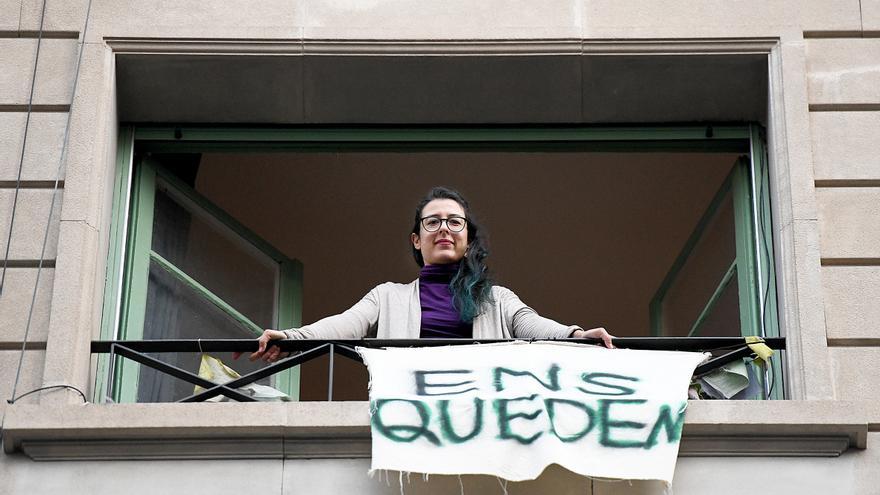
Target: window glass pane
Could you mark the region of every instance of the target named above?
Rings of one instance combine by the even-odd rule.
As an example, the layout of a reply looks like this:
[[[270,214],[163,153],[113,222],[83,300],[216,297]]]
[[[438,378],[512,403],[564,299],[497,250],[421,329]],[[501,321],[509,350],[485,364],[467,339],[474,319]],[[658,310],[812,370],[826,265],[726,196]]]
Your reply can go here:
[[[673,281],[662,302],[661,334],[667,336],[688,336],[736,258],[734,215],[732,194],[728,193],[723,199],[714,215],[707,224],[701,236]],[[703,327],[697,335],[705,336],[712,335],[740,335],[737,286],[735,277],[727,285],[716,304],[709,320],[704,321]]]
[[[694,335],[698,337],[704,337],[739,336],[741,331],[739,305],[738,282],[736,276],[736,270],[734,270],[731,278],[723,289],[711,309],[707,314]]]
[[[186,339],[209,338],[213,339],[252,338],[253,334],[188,286],[154,262],[151,261],[144,327],[144,339]],[[193,394],[194,385],[141,365],[138,390],[138,402],[168,402],[177,400]],[[197,353],[155,353],[152,357],[194,373],[198,373],[201,355]],[[219,359],[242,375],[258,369],[263,363],[252,363],[244,357],[234,362],[230,353],[212,353]],[[268,384],[268,379],[259,383]]]
[[[278,273],[277,263],[248,244],[179,194],[159,183],[156,194],[152,242],[152,249],[261,327],[266,328],[274,327],[276,320],[276,288]]]

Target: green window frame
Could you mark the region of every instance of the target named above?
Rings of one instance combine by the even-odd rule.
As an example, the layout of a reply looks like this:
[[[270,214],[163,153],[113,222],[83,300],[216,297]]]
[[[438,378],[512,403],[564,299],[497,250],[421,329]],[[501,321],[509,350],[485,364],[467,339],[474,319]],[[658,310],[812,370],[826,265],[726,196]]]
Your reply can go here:
[[[161,188],[176,196],[190,208],[204,214],[229,235],[270,258],[278,267],[276,328],[291,328],[301,325],[302,266],[299,261],[286,256],[184,183],[147,154],[135,163],[132,157],[132,131],[123,128],[124,137],[120,143],[120,164],[116,187],[117,199],[114,209],[114,225],[109,267],[118,267],[122,269],[108,272],[102,330],[102,339],[137,340],[143,339],[149,268],[153,262],[255,336],[262,334],[262,328],[184,271],[152,249],[154,203],[157,189]],[[106,358],[99,365],[96,388],[99,398],[109,398],[116,402],[136,402],[140,365],[134,361],[119,359],[114,365],[113,384],[106,383],[110,364]],[[275,386],[296,400],[299,395],[299,367],[276,374]]]
[[[735,258],[691,326],[688,336],[697,336],[725,289],[735,278],[737,282],[741,335],[746,336],[777,337],[779,332],[772,235],[770,211],[768,158],[762,128],[753,124],[749,129],[750,152],[739,159],[714,197],[683,247],[650,303],[651,329],[654,336],[662,336],[663,301],[700,240],[706,233],[707,227],[726,198],[730,197],[733,203],[736,252]],[[765,395],[775,399],[783,399],[783,387],[777,384],[770,388],[773,377],[782,380],[782,367],[779,358],[771,361],[773,368],[762,375]]]
[[[108,271],[102,338],[112,338],[117,326],[113,316],[117,303],[133,290],[129,282],[138,275],[118,268],[132,266],[121,261],[127,256],[122,240],[128,238],[128,251],[143,251],[125,232],[125,219],[130,218],[129,209],[142,208],[136,196],[126,205],[127,183],[137,184],[150,178],[130,177],[133,149],[141,153],[226,151],[239,152],[279,150],[302,151],[341,150],[448,150],[575,151],[683,151],[742,153],[746,158],[738,163],[726,184],[735,195],[737,244],[736,275],[738,279],[742,335],[779,336],[769,192],[769,170],[763,129],[757,124],[741,125],[657,126],[638,127],[574,126],[464,128],[460,127],[376,127],[342,128],[294,127],[126,126],[120,133],[119,156],[109,266],[117,269]],[[122,305],[122,322],[138,318],[136,307]],[[300,308],[293,305],[289,327],[299,325]],[[773,361],[775,377],[782,377],[780,359]],[[772,398],[782,398],[782,386],[774,386]],[[100,363],[98,377],[106,376],[107,363]],[[653,301],[649,309],[653,321],[657,309]],[[97,390],[105,394],[106,385],[99,382]],[[290,286],[301,285],[301,278],[290,282]],[[657,296],[662,300],[663,285]],[[683,250],[681,263],[688,256]],[[674,264],[669,276],[674,277]]]

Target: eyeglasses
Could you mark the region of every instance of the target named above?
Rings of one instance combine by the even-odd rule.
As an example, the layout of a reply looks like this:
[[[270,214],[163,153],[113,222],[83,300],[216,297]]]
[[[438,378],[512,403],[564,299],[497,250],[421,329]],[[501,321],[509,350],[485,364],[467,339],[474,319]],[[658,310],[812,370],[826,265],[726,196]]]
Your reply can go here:
[[[434,232],[439,230],[444,222],[446,223],[447,227],[450,232],[459,232],[463,231],[467,224],[467,220],[463,217],[455,216],[444,219],[434,216],[421,218],[422,225],[427,232]]]

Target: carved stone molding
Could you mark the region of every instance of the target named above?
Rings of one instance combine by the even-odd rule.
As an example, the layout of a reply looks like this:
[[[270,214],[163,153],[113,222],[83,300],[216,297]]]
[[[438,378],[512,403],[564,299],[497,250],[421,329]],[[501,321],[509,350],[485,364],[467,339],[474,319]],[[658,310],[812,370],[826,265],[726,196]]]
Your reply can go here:
[[[364,402],[317,403],[129,404],[48,406],[16,404],[6,410],[3,443],[6,454],[22,453],[35,460],[254,459],[303,459],[366,458],[370,456],[370,437],[368,404]],[[835,457],[852,448],[866,449],[868,430],[879,424],[875,404],[867,402],[818,401],[804,402],[712,401],[706,403],[690,402],[680,449],[681,457]]]
[[[777,38],[736,39],[691,39],[613,40],[589,39],[462,40],[333,40],[311,39],[263,40],[241,40],[122,38],[108,38],[104,40],[116,54],[279,55],[288,56],[330,55],[341,56],[448,56],[561,55],[671,55],[694,54],[768,54],[779,42]]]

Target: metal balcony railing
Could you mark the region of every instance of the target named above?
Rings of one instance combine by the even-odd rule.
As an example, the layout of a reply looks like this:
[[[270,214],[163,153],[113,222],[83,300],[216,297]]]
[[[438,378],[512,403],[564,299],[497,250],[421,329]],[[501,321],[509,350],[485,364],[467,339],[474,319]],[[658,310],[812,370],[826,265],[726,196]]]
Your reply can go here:
[[[225,384],[216,384],[193,373],[151,357],[146,353],[191,352],[255,352],[259,346],[255,339],[192,339],[186,340],[94,341],[91,345],[91,353],[110,354],[110,362],[114,363],[117,356],[135,361],[143,365],[201,387],[206,390],[181,399],[177,402],[199,402],[220,395],[242,402],[251,402],[257,400],[235,389],[327,354],[330,358],[328,401],[332,399],[334,358],[336,354],[360,362],[360,355],[354,350],[357,346],[373,348],[392,347],[416,347],[462,345],[478,343],[498,343],[524,339],[499,339],[485,340],[463,339],[411,339],[307,340],[276,340],[269,343],[292,355]],[[712,352],[718,355],[695,369],[694,377],[700,376],[735,360],[750,356],[752,352],[742,337],[626,337],[612,339],[617,348]],[[785,337],[764,338],[765,343],[773,349],[785,350]],[[556,339],[553,341],[591,345],[602,345],[599,339]],[[113,383],[113,373],[116,366],[110,365],[109,383]]]

